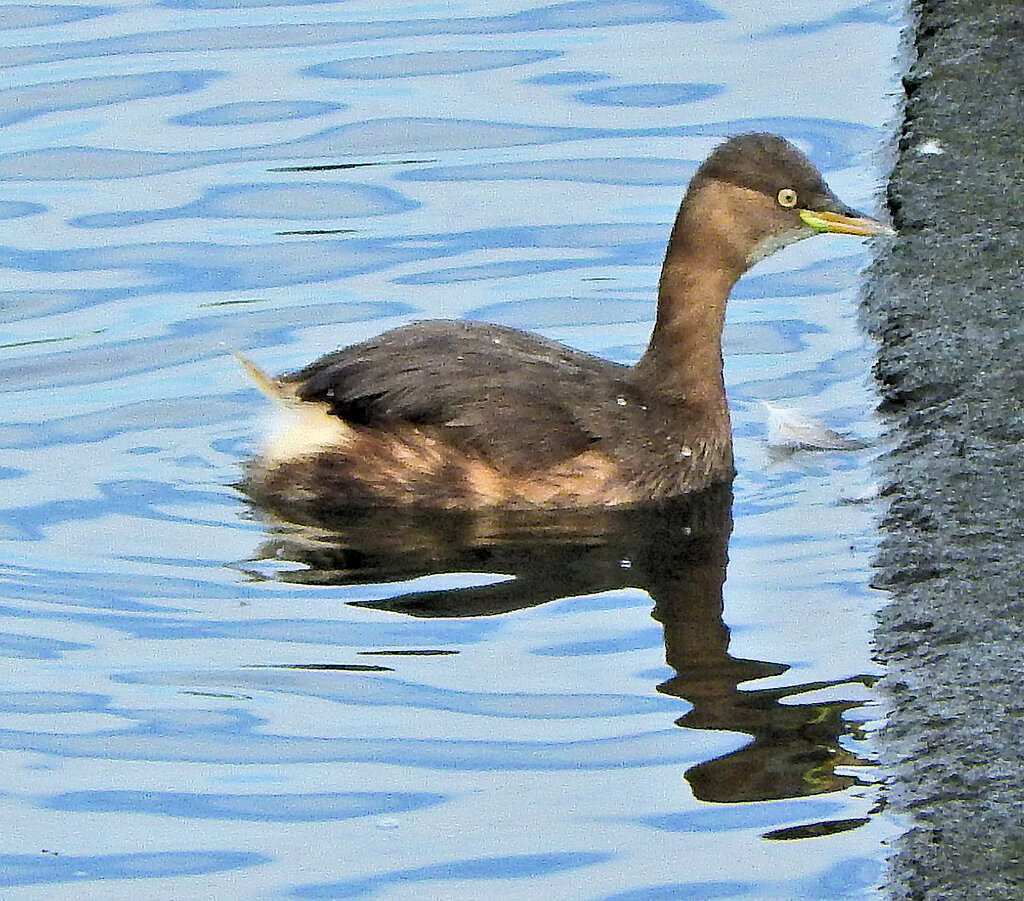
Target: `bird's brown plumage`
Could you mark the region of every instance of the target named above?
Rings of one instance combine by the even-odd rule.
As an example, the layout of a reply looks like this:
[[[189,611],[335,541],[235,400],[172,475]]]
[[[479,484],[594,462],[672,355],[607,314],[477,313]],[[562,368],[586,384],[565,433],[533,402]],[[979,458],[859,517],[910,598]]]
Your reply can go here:
[[[647,351],[635,367],[619,365],[520,330],[469,321],[418,322],[332,353],[279,380],[290,437],[273,439],[248,470],[250,493],[276,506],[320,504],[335,508],[381,505],[451,508],[617,505],[664,499],[730,479],[733,473],[730,427],[722,374],[721,335],[727,294],[742,272],[768,252],[829,227],[808,224],[807,212],[825,214],[862,234],[882,232],[886,227],[846,207],[833,195],[814,166],[797,148],[777,136],[757,134],[728,139],[700,166],[691,181],[672,230],[660,280],[656,322]]]

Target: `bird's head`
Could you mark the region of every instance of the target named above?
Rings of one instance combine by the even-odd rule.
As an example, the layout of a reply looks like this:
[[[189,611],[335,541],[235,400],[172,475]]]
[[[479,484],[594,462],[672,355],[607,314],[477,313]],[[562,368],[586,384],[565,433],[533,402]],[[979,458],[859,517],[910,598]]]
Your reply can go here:
[[[747,268],[782,247],[815,234],[832,233],[865,236],[894,233],[887,224],[848,207],[832,192],[815,166],[796,146],[776,135],[755,133],[732,137],[716,148],[695,173],[688,189],[686,204],[700,231],[727,245],[731,256],[741,268]]]

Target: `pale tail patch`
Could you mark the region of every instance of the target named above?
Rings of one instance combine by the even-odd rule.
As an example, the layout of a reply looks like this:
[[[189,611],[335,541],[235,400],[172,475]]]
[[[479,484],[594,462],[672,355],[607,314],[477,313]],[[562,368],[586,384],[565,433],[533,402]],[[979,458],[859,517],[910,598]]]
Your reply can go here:
[[[268,433],[262,447],[262,457],[266,463],[273,465],[309,457],[321,452],[333,450],[338,451],[349,446],[354,436],[352,428],[340,418],[332,414],[324,404],[293,401],[275,408]]]
[[[264,462],[270,466],[310,456],[321,451],[341,448],[349,444],[355,435],[350,426],[332,413],[326,405],[318,402],[307,402],[297,399],[287,385],[272,377],[245,355],[237,351],[231,352],[261,392],[274,402],[275,408],[260,452]]]

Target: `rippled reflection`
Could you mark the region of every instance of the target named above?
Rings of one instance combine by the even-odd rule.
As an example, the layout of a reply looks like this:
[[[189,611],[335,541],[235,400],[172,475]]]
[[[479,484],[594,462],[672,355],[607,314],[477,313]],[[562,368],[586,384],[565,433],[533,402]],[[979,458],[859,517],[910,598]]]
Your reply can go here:
[[[662,625],[666,660],[676,674],[656,687],[659,692],[688,701],[693,708],[675,722],[683,728],[744,733],[753,739],[737,751],[690,766],[685,775],[698,800],[718,802],[760,801],[800,797],[841,790],[856,783],[855,776],[836,774],[836,768],[868,764],[840,746],[851,728],[842,716],[858,702],[787,703],[803,693],[858,681],[870,685],[870,676],[763,688],[749,684],[785,673],[786,664],[738,658],[729,653],[730,633],[722,618],[732,503],[732,490],[724,486],[665,505],[639,509],[437,514],[389,510],[329,511],[311,505],[277,511],[305,525],[277,521],[257,560],[296,564],[275,570],[278,580],[309,585],[344,585],[411,580],[438,573],[475,573],[509,577],[488,584],[412,592],[353,604],[418,617],[475,617],[505,614],[563,598],[629,588],[644,589],[654,601],[652,617]]]
[[[0,384],[0,657],[7,663],[0,699],[0,814],[13,826],[0,863],[0,885],[43,894],[132,897],[148,877],[165,897],[570,898],[582,901],[737,898],[759,901],[873,898],[887,818],[872,814],[878,791],[860,784],[858,721],[877,719],[877,698],[854,678],[868,662],[870,508],[837,504],[852,489],[867,497],[871,452],[764,461],[761,402],[809,398],[808,413],[861,435],[873,433],[864,379],[870,362],[852,319],[864,249],[823,240],[800,245],[743,279],[730,306],[726,343],[739,466],[728,584],[722,586],[730,518],[726,502],[592,521],[370,520],[263,527],[232,487],[260,431],[264,410],[229,355],[238,348],[276,372],[415,318],[470,317],[526,328],[622,363],[635,361],[650,331],[658,264],[676,203],[696,164],[723,135],[748,130],[778,131],[799,142],[847,200],[870,207],[873,150],[882,136],[896,6],[847,0],[826,7],[717,0],[463,0],[456,4],[346,0],[157,0],[28,4],[1,4],[0,156]]]

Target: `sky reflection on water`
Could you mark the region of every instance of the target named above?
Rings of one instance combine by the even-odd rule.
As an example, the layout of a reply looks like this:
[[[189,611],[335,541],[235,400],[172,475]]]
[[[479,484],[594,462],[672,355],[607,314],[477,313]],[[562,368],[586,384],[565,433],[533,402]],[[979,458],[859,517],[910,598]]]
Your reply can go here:
[[[0,703],[0,750],[8,776],[0,807],[12,827],[0,866],[0,886],[79,898],[177,897],[694,899],[874,898],[891,823],[878,811],[870,732],[880,715],[867,639],[879,598],[867,587],[874,523],[872,449],[771,459],[759,403],[793,401],[835,426],[875,440],[869,348],[855,322],[862,246],[823,239],[790,248],[743,279],[730,306],[726,345],[739,470],[734,503],[691,508],[675,533],[659,521],[532,522],[498,535],[490,522],[344,524],[332,532],[269,521],[234,489],[265,412],[228,353],[241,348],[276,370],[417,317],[466,316],[528,328],[618,361],[635,361],[650,333],[657,268],[685,180],[722,134],[764,128],[800,141],[844,200],[871,208],[900,23],[890,3],[707,4],[685,0],[592,0],[531,6],[518,0],[467,0],[454,6],[321,2],[166,0],[152,5],[3,6],[1,183],[0,426],[1,655],[9,664]]]

